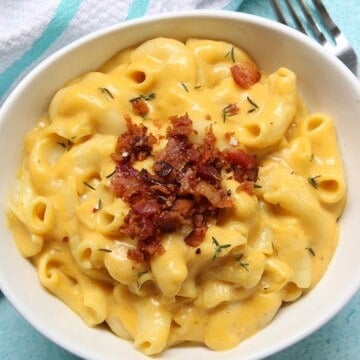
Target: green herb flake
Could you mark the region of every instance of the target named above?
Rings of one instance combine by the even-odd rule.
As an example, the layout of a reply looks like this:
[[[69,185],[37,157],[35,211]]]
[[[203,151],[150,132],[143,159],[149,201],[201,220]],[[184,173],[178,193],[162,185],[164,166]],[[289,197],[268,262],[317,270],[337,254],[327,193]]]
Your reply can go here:
[[[317,176],[309,177],[308,176],[308,181],[310,185],[316,189],[320,188],[319,187],[319,183],[317,181],[318,178],[322,176],[320,175],[315,175]]]
[[[239,109],[236,103],[232,103],[234,104],[229,104],[222,109],[221,116],[222,114],[223,123],[225,123],[225,122],[228,117],[236,115],[238,113]]]
[[[260,107],[248,96],[247,95],[247,99],[250,104],[256,108]]]
[[[94,187],[86,182],[83,182],[83,184],[92,190],[96,190],[95,187]]]
[[[180,83],[182,87],[183,87],[186,92],[190,92],[189,91],[185,83],[182,82]]]
[[[251,113],[255,111],[255,110],[259,108],[259,107],[248,95],[247,97],[247,101],[254,107],[250,109],[249,108],[248,113]]]
[[[99,248],[98,251],[107,252],[109,253],[113,251],[112,250],[105,248]]]
[[[243,261],[242,258],[243,258],[243,254],[240,254],[236,259],[236,263],[240,266],[244,268],[247,272],[249,272],[248,265],[249,267],[249,263]]]
[[[106,178],[110,178],[115,174],[116,170],[115,168],[111,173],[106,176]]]
[[[254,188],[262,188],[262,186],[258,184],[254,184]]]
[[[231,247],[231,244],[228,244],[220,245],[215,237],[212,237],[212,241],[215,246],[215,250],[214,254],[212,258],[212,261],[214,261],[224,248],[225,249]]]
[[[112,93],[111,94],[110,90],[104,87],[100,87],[98,88],[100,92],[104,95],[105,95],[105,97],[112,99],[114,99],[114,97]]]
[[[226,53],[225,58],[229,57],[230,56],[233,63],[237,62],[235,60],[235,50],[234,45],[228,53]]]
[[[200,85],[196,85],[198,86],[194,86],[194,89],[199,89],[203,86]]]
[[[315,257],[316,256],[315,252],[312,247],[307,247],[306,249],[311,255]]]
[[[137,101],[141,99],[142,99],[146,101],[150,101],[156,98],[156,94],[154,93],[149,93],[151,94],[145,95],[142,94],[136,97],[130,99],[129,102],[132,102]]]

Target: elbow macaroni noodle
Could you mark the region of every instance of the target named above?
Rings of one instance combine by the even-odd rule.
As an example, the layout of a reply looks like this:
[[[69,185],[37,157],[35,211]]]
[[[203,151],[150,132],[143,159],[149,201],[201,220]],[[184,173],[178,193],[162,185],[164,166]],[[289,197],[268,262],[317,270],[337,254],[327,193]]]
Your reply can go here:
[[[250,59],[243,50],[226,42],[190,38],[184,43],[172,39],[156,38],[130,49],[124,50],[105,63],[98,71],[85,74],[67,84],[57,92],[50,104],[49,111],[26,137],[23,161],[13,195],[9,202],[8,221],[21,254],[31,260],[38,270],[41,283],[72,309],[90,326],[106,322],[114,333],[120,337],[134,342],[136,348],[148,355],[159,353],[171,346],[187,341],[205,343],[210,349],[221,350],[232,348],[270,322],[284,302],[294,301],[315,286],[325,271],[336,245],[339,231],[337,221],[345,205],[346,187],[344,172],[332,120],[323,113],[308,114],[298,94],[296,74],[283,67],[271,74],[262,73],[260,81],[245,90],[234,83],[229,70],[232,63]],[[139,265],[127,257],[127,250],[136,248],[136,242],[119,231],[129,209],[128,205],[110,191],[110,180],[115,164],[111,157],[119,135],[126,130],[124,115],[130,115],[135,123],[143,122],[155,136],[165,135],[170,116],[189,113],[197,134],[191,140],[195,142],[202,138],[211,124],[219,149],[239,144],[259,158],[259,176],[252,196],[240,189],[236,181],[224,176],[223,187],[231,191],[235,206],[210,223],[203,242],[196,248],[188,246],[184,241],[186,229],[163,235],[164,252]],[[148,101],[149,113],[145,119],[135,113],[128,99],[155,92],[156,97]],[[223,120],[222,108],[235,102],[241,110]],[[138,169],[152,166],[151,159],[135,165]],[[164,145],[160,140],[154,147],[160,148]]]

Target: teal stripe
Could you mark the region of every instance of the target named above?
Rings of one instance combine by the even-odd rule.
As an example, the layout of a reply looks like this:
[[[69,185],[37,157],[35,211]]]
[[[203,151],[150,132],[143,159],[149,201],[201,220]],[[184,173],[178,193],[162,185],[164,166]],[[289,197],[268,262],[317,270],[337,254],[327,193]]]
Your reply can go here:
[[[227,5],[223,7],[223,10],[229,10],[238,11],[240,7],[243,2],[243,0],[231,0]]]
[[[129,11],[128,15],[126,19],[128,20],[141,17],[145,15],[149,6],[150,0],[134,0]]]
[[[0,98],[3,96],[18,76],[29,66],[42,55],[57,38],[62,34],[76,14],[82,0],[62,0],[58,6],[54,15],[46,28],[42,34],[33,44],[32,48],[25,52],[22,57],[18,59],[8,68],[0,74]]]

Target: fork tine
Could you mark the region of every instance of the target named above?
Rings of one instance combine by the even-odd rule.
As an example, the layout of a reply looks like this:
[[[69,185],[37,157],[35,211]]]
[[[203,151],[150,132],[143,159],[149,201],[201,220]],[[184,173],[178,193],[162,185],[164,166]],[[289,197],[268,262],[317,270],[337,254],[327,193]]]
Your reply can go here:
[[[312,5],[308,6],[304,0],[283,0],[282,3],[277,0],[270,0],[273,9],[279,22],[289,26],[295,25],[297,29],[314,38],[326,49],[341,60],[356,76],[357,72],[357,56],[354,50],[345,36],[333,21],[322,2],[322,0],[312,0]],[[320,22],[322,27],[326,30],[327,37],[323,33],[320,27]],[[287,15],[289,12],[291,25],[286,19]],[[332,35],[332,43],[326,38]],[[313,17],[312,13],[318,13],[318,16]],[[300,15],[297,15],[298,11],[296,10],[301,10]],[[284,5],[287,9],[281,10]],[[320,21],[314,20],[319,18]]]
[[[290,2],[289,0],[286,0],[286,3],[289,10],[298,29],[299,30],[305,34],[307,34],[307,33],[299,18],[296,13],[295,9],[294,8]]]
[[[310,11],[304,0],[298,0],[298,1],[303,12],[310,27],[314,34],[314,35],[321,44],[324,44],[326,41],[326,39],[323,33],[319,27],[316,23],[311,15]]]
[[[271,0],[271,4],[274,10],[279,22],[284,23],[282,24],[288,25],[288,23],[287,23],[277,2],[277,0]]]
[[[323,22],[329,32],[335,37],[339,35],[340,34],[340,30],[338,27],[334,22],[330,16],[324,5],[321,0],[312,0],[313,3],[318,10],[322,19]]]

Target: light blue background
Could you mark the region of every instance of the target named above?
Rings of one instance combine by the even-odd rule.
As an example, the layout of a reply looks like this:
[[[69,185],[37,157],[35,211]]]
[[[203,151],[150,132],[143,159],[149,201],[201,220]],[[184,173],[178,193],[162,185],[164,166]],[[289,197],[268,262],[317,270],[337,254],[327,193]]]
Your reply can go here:
[[[269,358],[268,360],[360,360],[360,293],[358,293],[339,314],[334,317],[329,323],[312,335],[295,345]],[[79,359],[49,341],[24,320],[0,292],[0,360],[43,360],[47,359],[56,360]],[[335,0],[323,0],[335,21],[343,31],[355,48],[359,57],[360,51],[360,31],[359,27],[360,13],[360,0],[339,1]],[[238,10],[271,18],[275,18],[268,0],[245,0]]]

